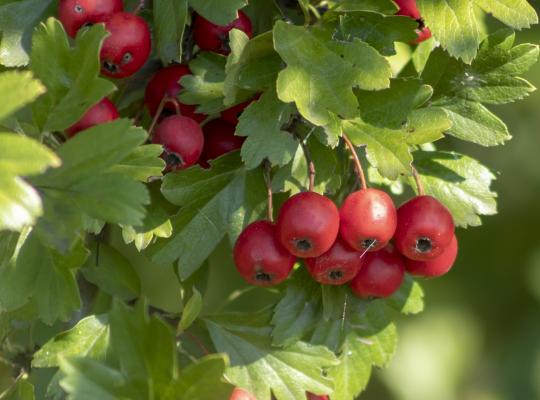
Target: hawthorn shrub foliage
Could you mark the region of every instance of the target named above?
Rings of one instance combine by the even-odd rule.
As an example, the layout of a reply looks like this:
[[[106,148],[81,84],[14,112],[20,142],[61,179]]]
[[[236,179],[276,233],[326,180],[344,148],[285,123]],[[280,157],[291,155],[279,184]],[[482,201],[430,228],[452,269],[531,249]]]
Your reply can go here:
[[[361,299],[351,295],[349,287],[320,285],[298,264],[290,278],[274,290],[250,289],[240,280],[232,262],[232,245],[249,222],[266,218],[265,165],[269,165],[275,206],[308,187],[308,169],[301,142],[306,146],[316,167],[314,189],[339,203],[358,186],[351,160],[341,137],[346,132],[369,172],[369,185],[384,188],[397,196],[417,190],[412,174],[414,164],[425,189],[450,209],[457,227],[480,226],[482,216],[496,214],[496,194],[490,188],[494,173],[468,155],[438,149],[448,136],[483,146],[498,146],[511,138],[506,126],[488,107],[522,99],[535,89],[521,77],[538,58],[537,45],[515,43],[515,32],[538,22],[533,8],[524,0],[417,0],[420,15],[434,37],[416,46],[418,21],[397,14],[397,5],[390,0],[294,1],[246,0],[155,0],[138,11],[152,29],[152,53],[144,68],[133,76],[119,81],[100,75],[100,49],[107,35],[104,24],[95,24],[70,38],[56,17],[57,3],[51,0],[0,0],[0,335],[4,366],[15,376],[2,398],[143,399],[224,399],[238,386],[261,400],[305,399],[306,391],[339,400],[355,399],[368,384],[372,368],[386,366],[396,347],[395,313],[414,314],[423,310],[422,288],[409,276],[396,294],[386,299]],[[241,113],[235,134],[245,138],[241,149],[210,161],[209,169],[196,166],[163,175],[162,147],[149,141],[150,116],[144,108],[144,87],[158,68],[175,63],[188,64],[191,72],[181,78],[180,102],[196,106],[196,113],[213,116],[260,95]],[[234,28],[229,34],[230,51],[204,52],[193,45],[193,11],[216,25],[226,25],[236,18],[240,8],[252,22],[253,38]],[[106,95],[116,104],[122,118],[90,128],[66,141],[65,132]],[[124,1],[125,11],[134,11],[139,1]],[[237,114],[226,111],[227,120],[236,124]],[[488,32],[486,20],[497,29]]]

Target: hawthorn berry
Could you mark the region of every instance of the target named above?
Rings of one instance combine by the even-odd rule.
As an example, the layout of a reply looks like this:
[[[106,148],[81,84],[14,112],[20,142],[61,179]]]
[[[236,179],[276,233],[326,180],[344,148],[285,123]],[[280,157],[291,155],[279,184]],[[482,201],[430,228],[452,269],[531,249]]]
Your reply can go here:
[[[425,27],[421,27],[417,32],[418,36],[416,40],[415,39],[414,44],[420,44],[420,43],[429,39],[432,37],[432,34],[428,27],[423,26]]]
[[[416,276],[431,277],[438,277],[447,273],[453,266],[457,257],[458,249],[458,243],[456,237],[454,235],[448,247],[437,257],[431,260],[423,261],[418,261],[406,259],[405,264],[406,270],[411,274]]]
[[[114,78],[122,78],[130,76],[139,71],[146,62],[151,52],[151,37],[150,30],[145,20],[137,15],[121,12],[113,15],[105,21],[106,28],[110,35],[104,40],[100,55],[101,63],[102,64],[101,71],[104,75]]]
[[[235,126],[221,119],[217,119],[208,122],[204,125],[203,130],[205,137],[205,142],[202,154],[200,158],[200,164],[204,167],[208,167],[208,161],[212,160],[232,151],[240,149],[245,139],[244,137],[236,136],[235,133]]]
[[[241,11],[238,11],[238,18],[224,26],[217,25],[209,21],[200,15],[196,15],[193,24],[193,29],[194,41],[201,50],[215,52],[226,55],[230,53],[229,40],[229,32],[233,29],[237,29],[245,32],[250,39],[253,35],[251,22],[248,16]]]
[[[202,152],[204,144],[204,136],[202,130],[197,122],[190,118],[179,115],[174,115],[164,119],[156,129],[153,138],[153,143],[163,145],[164,149],[163,156],[167,164],[167,169],[172,170],[185,169],[197,163]]]
[[[272,223],[268,221],[257,221],[247,226],[241,234],[235,244],[233,252],[235,264],[241,276],[250,284],[261,286],[271,286],[276,285],[284,281],[289,275],[295,263],[295,257],[288,252],[280,243],[277,235],[276,226]]]
[[[229,399],[230,400],[257,400],[255,397],[248,392],[243,389],[239,388],[235,388],[232,393]]]
[[[114,14],[123,11],[123,4],[122,0],[60,0],[58,7],[58,18],[62,23],[67,33],[71,37],[75,37],[79,29],[84,26],[88,26],[105,21]]]
[[[361,253],[352,248],[342,239],[338,236],[335,242],[327,252],[316,258],[307,258],[305,261],[307,269],[313,278],[319,283],[331,285],[341,285],[350,281],[356,276],[362,264]]]
[[[359,272],[350,284],[352,291],[358,296],[363,298],[372,297],[388,297],[397,291],[403,282],[405,269],[405,261],[401,254],[399,254],[391,244],[383,249],[372,253],[366,253],[363,259],[362,265]]]
[[[447,208],[436,199],[430,196],[417,196],[400,206],[397,212],[398,216],[398,222],[394,238],[396,248],[406,257],[413,260],[424,261],[433,259],[440,255],[450,243],[454,234],[455,228],[452,216]]]
[[[245,109],[253,102],[260,98],[260,94],[259,94],[252,99],[234,106],[221,112],[221,117],[226,121],[234,125],[238,124],[240,116]]]
[[[398,12],[395,14],[398,15],[407,16],[417,20],[421,18],[420,13],[417,6],[416,0],[395,0],[399,8]]]
[[[98,103],[91,107],[83,116],[80,120],[66,130],[67,137],[73,137],[78,133],[94,126],[112,121],[119,118],[119,113],[116,107],[108,98],[104,98]]]
[[[387,245],[393,236],[395,232],[397,224],[397,212],[391,197],[383,191],[369,188],[357,191],[349,195],[345,200],[340,210],[340,233],[344,240],[352,247],[357,250],[362,251],[368,250],[373,251],[379,250]]]
[[[316,395],[308,392],[306,395],[307,395],[307,400],[329,400],[329,397],[326,395]]]
[[[164,97],[168,97],[175,100],[180,109],[182,115],[189,117],[198,122],[201,122],[207,117],[203,114],[199,114],[195,112],[197,106],[184,104],[176,99],[182,87],[179,82],[182,77],[191,74],[190,70],[186,65],[176,64],[161,69],[156,72],[146,87],[144,101],[152,117],[157,113],[160,104]],[[166,103],[164,109],[164,115],[170,115],[176,112],[174,104],[170,103]]]
[[[339,211],[335,205],[331,200],[324,196],[314,192],[301,192],[288,199],[283,205],[280,211],[277,224],[279,237],[284,247],[292,254],[298,257],[305,258],[310,258],[317,257],[329,250],[336,240],[339,229]]]

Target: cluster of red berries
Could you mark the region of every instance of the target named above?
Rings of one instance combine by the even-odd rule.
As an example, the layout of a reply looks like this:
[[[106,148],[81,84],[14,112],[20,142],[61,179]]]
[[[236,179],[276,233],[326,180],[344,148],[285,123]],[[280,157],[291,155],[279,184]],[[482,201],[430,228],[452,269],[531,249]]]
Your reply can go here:
[[[282,205],[276,225],[268,221],[258,221],[251,224],[241,233],[234,247],[234,258],[237,269],[246,281],[254,285],[267,286],[277,285],[285,280],[292,270],[297,258],[303,259],[306,267],[314,279],[322,284],[339,285],[349,283],[354,293],[361,297],[388,297],[398,290],[403,280],[405,271],[418,276],[432,277],[444,275],[452,266],[457,255],[457,241],[454,234],[455,229],[452,216],[445,206],[431,196],[417,196],[396,209],[390,196],[383,191],[376,189],[362,189],[349,195],[339,210],[329,198],[314,192],[302,192],[291,197]]]
[[[245,390],[240,388],[235,388],[230,397],[229,396],[229,400],[257,400],[254,396]],[[307,400],[329,400],[329,397],[326,395],[315,395],[311,393],[307,393],[306,396]]]
[[[245,139],[234,134],[239,115],[252,101],[245,102],[223,111],[220,118],[207,122],[202,129],[200,124],[208,117],[196,112],[196,106],[182,103],[176,98],[182,88],[179,82],[182,77],[192,73],[186,65],[176,64],[162,68],[156,73],[147,85],[145,95],[145,104],[151,116],[160,120],[152,139],[154,143],[164,146],[163,156],[167,163],[167,170],[174,170],[187,168],[197,163],[204,167],[208,167],[208,161],[241,147]],[[151,35],[149,27],[144,19],[132,13],[124,12],[122,0],[60,0],[59,5],[58,16],[70,37],[75,37],[79,29],[98,23],[104,23],[109,35],[104,41],[100,54],[102,74],[111,78],[126,78],[138,72],[147,61],[151,51]],[[216,25],[196,14],[193,23],[193,35],[195,44],[202,50],[215,52],[227,55],[230,51],[228,44],[228,33],[234,28],[241,30],[252,37],[252,25],[248,17],[240,11],[237,19],[225,26]],[[104,99],[89,109],[79,121],[67,129],[66,133],[70,137],[93,126],[112,121],[120,117],[116,106],[107,98]]]

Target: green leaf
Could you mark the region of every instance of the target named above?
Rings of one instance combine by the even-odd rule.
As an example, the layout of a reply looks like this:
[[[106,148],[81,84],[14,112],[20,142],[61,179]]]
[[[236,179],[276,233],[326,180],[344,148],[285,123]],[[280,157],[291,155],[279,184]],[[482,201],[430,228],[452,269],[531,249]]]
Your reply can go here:
[[[476,102],[458,99],[443,99],[433,104],[443,108],[452,122],[452,126],[447,133],[459,139],[464,140],[484,146],[496,146],[512,139],[507,127],[502,120],[481,104]]]
[[[128,259],[115,249],[105,243],[93,242],[94,250],[82,270],[84,277],[90,282],[97,286],[106,293],[124,300],[132,300],[140,294],[141,285],[137,274]]]
[[[34,32],[30,62],[30,67],[35,74],[47,88],[46,94],[40,97],[33,105],[33,112],[34,118],[40,128],[49,131],[61,131],[71,126],[85,114],[87,110],[115,90],[114,84],[108,80],[99,77],[100,70],[99,53],[102,42],[106,36],[104,24],[98,24],[87,30],[81,30],[77,36],[74,49],[70,48],[67,36],[60,22],[52,17],[51,17]]]
[[[365,145],[367,158],[371,165],[379,170],[382,175],[393,180],[397,179],[400,174],[410,174],[412,158],[409,147],[406,140],[407,136],[404,132],[381,128],[366,124],[359,120],[343,121],[343,132],[348,135],[352,142],[358,146]]]
[[[0,64],[10,67],[18,67],[26,65],[29,61],[28,50],[30,47],[30,39],[32,30],[47,8],[52,2],[52,0],[25,0],[21,1],[10,2],[0,6],[0,30],[1,34],[0,51]],[[2,91],[3,95],[7,92]]]
[[[100,360],[104,359],[109,342],[109,328],[106,316],[98,316],[92,315],[82,319],[72,328],[57,335],[42,346],[34,355],[32,362],[32,366],[38,368],[49,368],[60,366],[60,357],[71,357],[75,356],[84,357]]]
[[[279,73],[277,84],[278,97],[285,102],[295,102],[299,111],[306,119],[319,126],[328,125],[334,113],[345,118],[353,118],[358,112],[358,104],[352,89],[358,87],[368,90],[382,89],[389,86],[391,71],[388,62],[374,49],[367,44],[356,39],[352,42],[337,42],[332,40],[326,32],[316,32],[317,35],[301,27],[291,25],[278,21],[274,28],[274,42],[276,50],[287,64],[287,68]],[[317,95],[317,101],[311,101]]]
[[[394,14],[399,10],[395,3],[389,0],[343,0],[338,3],[336,8],[331,11],[342,12],[369,11],[371,11],[388,14]]]
[[[129,384],[125,376],[119,371],[90,358],[60,358],[60,367],[65,376],[60,382],[60,386],[69,394],[68,400],[89,400],[93,399],[108,400],[128,399],[139,400],[145,399],[144,394],[137,392],[137,389]]]
[[[199,291],[193,286],[193,294],[186,304],[184,308],[180,322],[179,322],[177,331],[182,332],[189,328],[198,317],[202,309],[203,303],[202,297]]]
[[[2,392],[2,400],[34,400],[35,398],[34,385],[29,381],[27,376],[21,378],[12,386],[5,392]]]
[[[111,345],[119,361],[122,372],[132,381],[134,386],[140,389],[141,393],[148,393],[151,398],[153,397],[150,393],[163,393],[176,373],[176,353],[174,336],[169,326],[154,316],[148,316],[146,306],[140,301],[134,310],[128,308],[119,301],[115,301],[109,317],[110,321]]]
[[[73,248],[68,254],[63,255],[43,244],[35,233],[31,233],[22,247],[18,257],[0,270],[0,303],[5,310],[13,310],[31,301],[36,305],[41,320],[47,324],[51,324],[58,320],[68,321],[74,311],[81,307],[78,288],[75,276],[76,269],[82,265],[88,256],[88,252],[80,241]]]
[[[399,16],[386,16],[377,12],[357,12],[344,16],[340,21],[341,34],[347,39],[355,37],[367,43],[386,56],[390,56],[396,54],[394,42],[410,42],[417,38],[415,31],[418,27],[418,23],[409,17]]]
[[[472,0],[418,0],[417,2],[421,15],[437,40],[439,40],[443,48],[447,50],[451,56],[462,59],[465,63],[470,64],[477,54],[477,50],[480,42],[480,31]]]
[[[317,393],[331,393],[333,389],[331,380],[322,375],[323,370],[335,364],[335,357],[329,350],[321,346],[313,346],[303,342],[298,342],[291,346],[283,348],[273,348],[271,344],[269,320],[270,315],[266,312],[260,312],[256,314],[227,314],[207,320],[206,324],[213,342],[217,350],[229,354],[231,362],[231,367],[227,369],[226,376],[230,382],[247,390],[260,400],[270,400],[272,391],[277,400],[294,400],[303,398],[306,391]]]
[[[18,231],[24,227],[33,224],[36,218],[42,215],[42,205],[41,200],[37,192],[29,185],[25,181],[18,177],[2,176],[0,179],[0,231],[5,229],[9,230]]]
[[[267,158],[272,165],[277,165],[282,166],[291,161],[298,147],[298,143],[289,132],[282,130],[282,128],[289,120],[295,108],[292,105],[279,102],[274,89],[264,93],[258,101],[254,102],[244,111],[240,117],[236,132],[237,135],[248,137],[242,147],[241,153],[243,161],[248,169],[254,168],[261,164]]]
[[[238,17],[237,10],[242,8],[247,5],[247,0],[189,0],[189,4],[196,12],[217,25],[226,25]]]
[[[38,142],[25,136],[9,133],[0,133],[0,169],[3,174],[27,176],[43,173],[47,168],[60,166],[61,162],[54,152]]]
[[[472,158],[453,152],[419,152],[414,152],[415,165],[419,172],[427,194],[434,196],[449,208],[454,218],[456,225],[464,227],[471,226],[477,226],[481,224],[480,215],[493,215],[497,213],[496,194],[490,190],[490,186],[495,177],[488,169]],[[409,182],[414,188],[414,182]]]
[[[198,55],[189,65],[192,75],[187,75],[181,78],[180,83],[183,88],[179,97],[182,102],[186,104],[194,104],[198,105],[197,110],[198,113],[214,114],[226,108],[223,103],[224,95],[224,87],[226,58],[219,54],[208,52],[203,52]]]
[[[273,86],[282,63],[281,59],[274,49],[272,37],[272,32],[267,32],[250,40],[245,33],[234,28],[230,33],[231,54],[227,60],[226,71],[227,75],[224,82],[225,104],[229,106],[243,100],[246,90],[251,91],[262,91]]]
[[[390,297],[387,301],[388,305],[393,308],[404,314],[417,314],[423,311],[424,307],[424,293],[422,288],[411,276],[407,274],[399,290]]]
[[[363,121],[373,125],[395,129],[398,129],[403,126],[412,110],[426,103],[432,96],[433,90],[430,86],[422,84],[421,80],[417,79],[393,79],[389,89],[374,92],[358,91],[357,96],[360,107],[360,114]]]
[[[153,177],[161,177],[166,164],[160,156],[163,151],[162,145],[144,145],[135,148],[132,153],[131,153],[112,167],[109,171],[114,173],[118,173],[132,178],[142,182],[146,182]]]
[[[228,397],[232,389],[232,385],[223,382],[223,375],[228,363],[226,356],[219,354],[211,354],[200,359],[195,363],[188,366],[182,370],[178,378],[170,386],[162,398],[165,400],[190,400],[194,399],[201,400],[214,400]]]
[[[157,53],[165,66],[172,62],[182,62],[182,47],[184,32],[188,13],[187,6],[187,0],[157,0],[153,3],[154,31]]]
[[[515,29],[530,28],[531,24],[538,24],[538,17],[534,8],[529,4],[527,0],[475,0],[473,1],[487,13],[491,14],[496,18],[505,24]]]
[[[46,91],[45,87],[37,80],[33,78],[33,74],[28,71],[23,72],[15,71],[9,71],[0,74],[0,93],[3,93],[2,98],[2,102],[0,105],[0,121],[24,106],[30,103]]]

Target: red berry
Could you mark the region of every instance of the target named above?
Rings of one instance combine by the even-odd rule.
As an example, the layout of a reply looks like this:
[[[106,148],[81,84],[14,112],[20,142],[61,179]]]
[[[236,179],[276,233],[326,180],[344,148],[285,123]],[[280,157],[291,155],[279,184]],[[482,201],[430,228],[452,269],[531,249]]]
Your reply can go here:
[[[299,257],[306,258],[318,257],[330,249],[336,240],[339,229],[339,211],[333,202],[326,197],[314,192],[303,192],[295,195],[287,200],[283,205],[280,211],[277,224],[280,240],[284,247],[292,254]]]
[[[205,137],[205,143],[200,160],[201,165],[208,167],[208,160],[212,160],[232,151],[240,149],[245,139],[244,137],[236,136],[235,134],[235,126],[221,119],[217,119],[211,121],[204,125],[203,130]]]
[[[102,65],[101,71],[104,75],[115,78],[122,78],[130,76],[139,71],[146,62],[151,52],[151,36],[149,28],[145,20],[138,16],[128,13],[122,12],[113,15],[105,22],[106,28],[110,35],[105,39],[102,47],[100,56]]]
[[[60,0],[58,8],[58,16],[69,36],[75,37],[79,29],[84,26],[87,26],[106,21],[112,15],[123,11],[123,5],[122,0]]]
[[[457,257],[458,249],[458,243],[455,234],[448,247],[443,252],[443,253],[434,259],[426,261],[405,260],[405,266],[408,272],[413,275],[427,277],[438,277],[447,273],[452,267]]]
[[[420,13],[417,6],[416,0],[395,0],[395,1],[399,7],[399,11],[395,14],[399,15],[406,16],[410,17],[414,19],[420,19]]]
[[[316,258],[307,258],[305,261],[307,269],[315,280],[322,284],[335,285],[341,285],[350,281],[354,278],[362,266],[361,253],[353,249],[338,236],[334,244],[327,252]]]
[[[307,400],[329,400],[329,397],[326,395],[316,395],[308,392],[307,395]]]
[[[260,98],[260,93],[254,97],[254,98],[242,103],[236,105],[232,107],[221,112],[221,117],[226,121],[234,125],[238,124],[240,116],[245,109],[253,102]]]
[[[440,256],[449,244],[454,234],[455,227],[452,216],[446,207],[436,199],[430,196],[418,196],[401,205],[398,211],[398,222],[396,231],[394,237],[395,244],[398,250],[406,257],[413,260],[423,261],[433,259]]]
[[[371,251],[379,250],[387,245],[395,233],[397,222],[397,212],[391,197],[383,191],[375,189],[364,189],[350,194],[345,200],[340,210],[340,233],[344,240],[352,247],[357,250],[362,251],[369,249]]]
[[[242,11],[238,11],[238,18],[224,26],[217,25],[207,20],[203,17],[199,15],[196,15],[193,25],[193,29],[194,41],[201,50],[206,51],[210,51],[220,53],[226,55],[230,53],[229,43],[228,45],[229,38],[228,36],[230,31],[235,28],[240,30],[246,33],[248,37],[252,38],[252,25],[250,19]]]
[[[191,74],[190,70],[186,65],[177,64],[158,70],[147,85],[145,93],[145,103],[152,117],[155,115],[162,100],[165,96],[176,99],[182,87],[179,82],[182,77]],[[193,119],[198,122],[201,122],[207,117],[203,114],[198,114],[195,112],[196,106],[184,104],[176,100],[182,114]],[[169,102],[165,104],[164,113],[169,115],[174,114],[176,110],[173,104]]]
[[[350,284],[354,293],[360,297],[366,298],[369,297],[388,297],[397,291],[403,282],[405,269],[404,262],[404,258],[390,245],[385,248],[377,252],[365,254],[360,271]]]
[[[420,44],[422,42],[427,40],[432,37],[432,34],[428,27],[424,27],[417,31],[418,36],[416,40],[412,43],[416,44]]]
[[[243,389],[239,388],[235,388],[230,397],[229,400],[257,400],[255,397],[248,392]]]
[[[66,130],[67,136],[72,137],[81,131],[83,131],[97,125],[112,121],[119,118],[119,112],[115,106],[108,98],[104,98],[98,103],[90,108],[80,120]]]
[[[153,139],[153,143],[160,144],[164,146],[164,156],[169,170],[175,170],[187,168],[197,163],[202,152],[204,144],[204,136],[202,130],[197,122],[190,118],[179,115],[174,115],[164,119],[156,129]]]
[[[271,286],[276,285],[284,281],[289,275],[295,263],[295,257],[290,254],[281,244],[278,239],[275,225],[267,221],[257,221],[247,226],[239,237],[234,247],[234,258],[237,269],[243,278],[250,284],[261,286]]]

